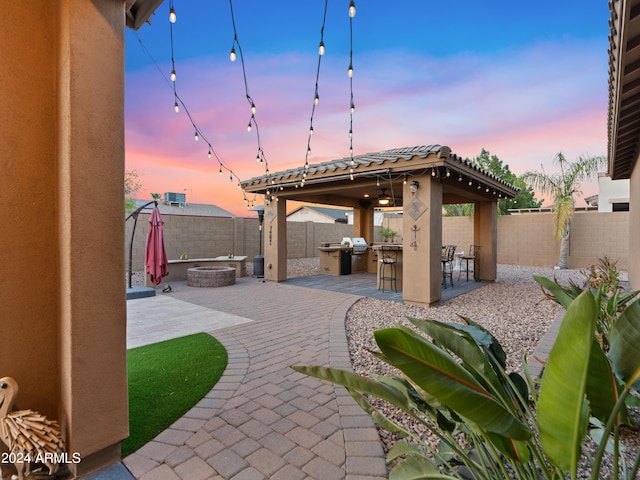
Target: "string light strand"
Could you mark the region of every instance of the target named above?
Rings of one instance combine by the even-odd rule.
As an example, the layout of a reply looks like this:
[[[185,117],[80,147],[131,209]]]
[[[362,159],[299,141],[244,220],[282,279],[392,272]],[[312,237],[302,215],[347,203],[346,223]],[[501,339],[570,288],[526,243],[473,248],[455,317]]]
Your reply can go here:
[[[320,40],[318,52],[318,58],[316,74],[314,98],[311,112],[310,123],[304,167],[300,186],[303,187],[309,170],[309,157],[311,153],[311,138],[314,132],[313,125],[313,121],[316,108],[319,102],[319,80],[322,56],[325,54],[324,31],[326,23],[328,0],[325,0],[325,2],[322,25],[320,33]]]

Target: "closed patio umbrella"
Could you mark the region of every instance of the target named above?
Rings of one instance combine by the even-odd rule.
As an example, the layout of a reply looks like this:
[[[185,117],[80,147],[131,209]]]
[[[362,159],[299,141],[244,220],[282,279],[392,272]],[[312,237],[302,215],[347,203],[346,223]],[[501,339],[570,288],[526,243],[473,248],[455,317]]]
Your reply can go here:
[[[150,279],[154,286],[159,285],[161,281],[168,273],[167,269],[168,265],[167,257],[164,245],[163,232],[163,222],[159,211],[156,206],[152,212],[151,216],[149,220],[150,228],[148,232],[146,241],[145,266]]]

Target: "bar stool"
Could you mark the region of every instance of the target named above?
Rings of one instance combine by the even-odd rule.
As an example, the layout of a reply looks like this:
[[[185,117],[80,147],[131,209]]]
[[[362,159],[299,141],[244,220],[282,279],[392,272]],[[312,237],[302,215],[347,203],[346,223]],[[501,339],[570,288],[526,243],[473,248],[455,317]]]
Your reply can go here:
[[[389,281],[391,288],[397,293],[396,282],[398,248],[396,248],[381,246],[380,249],[379,267],[380,271],[379,281],[380,281],[378,288],[384,292],[384,285],[385,281]]]
[[[445,289],[447,288],[447,278],[449,278],[452,289],[453,287],[453,264],[455,251],[457,246],[455,245],[447,245],[443,246],[441,259],[442,263],[442,274],[443,276],[442,283]]]
[[[466,271],[467,283],[469,280],[469,261],[473,261],[473,266],[474,280],[479,281],[476,272],[476,261],[480,247],[480,245],[470,245],[469,252],[461,257],[461,262],[465,260],[466,267]],[[461,271],[461,267],[458,276],[458,280],[460,279]]]

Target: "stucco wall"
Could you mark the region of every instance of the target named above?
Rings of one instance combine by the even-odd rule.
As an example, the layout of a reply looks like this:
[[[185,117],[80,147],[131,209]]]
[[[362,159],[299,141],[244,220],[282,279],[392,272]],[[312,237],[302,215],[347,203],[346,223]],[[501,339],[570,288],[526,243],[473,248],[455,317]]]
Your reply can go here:
[[[60,422],[67,452],[80,454],[82,461],[69,467],[75,475],[120,459],[120,441],[128,436],[126,357],[126,307],[123,281],[123,228],[124,118],[124,3],[110,0],[58,0],[60,1],[3,2],[3,14],[11,21],[5,22],[0,40],[5,68],[10,72],[0,91],[0,100],[5,110],[0,120],[3,140],[0,144],[4,180],[0,193],[4,208],[0,214],[5,229],[2,236],[0,295],[3,346],[0,350],[0,376],[9,375],[17,379],[20,389],[17,405],[21,408],[33,408]]]

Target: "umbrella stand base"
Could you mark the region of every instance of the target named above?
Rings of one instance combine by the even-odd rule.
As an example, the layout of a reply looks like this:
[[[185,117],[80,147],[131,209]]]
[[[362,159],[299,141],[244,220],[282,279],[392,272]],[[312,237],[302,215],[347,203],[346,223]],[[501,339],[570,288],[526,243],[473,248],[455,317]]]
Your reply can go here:
[[[126,289],[126,300],[134,299],[150,297],[156,295],[156,292],[154,288],[138,286],[134,286],[134,287]]]

